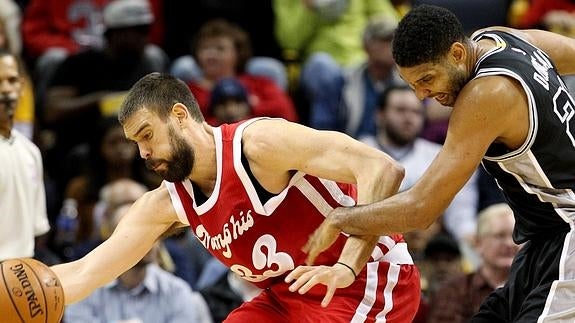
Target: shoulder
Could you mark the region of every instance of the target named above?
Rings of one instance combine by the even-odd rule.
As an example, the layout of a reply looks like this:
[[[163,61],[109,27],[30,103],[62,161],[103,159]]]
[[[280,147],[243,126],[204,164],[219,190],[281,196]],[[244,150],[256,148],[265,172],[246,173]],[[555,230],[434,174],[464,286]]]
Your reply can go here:
[[[293,123],[279,118],[263,118],[251,122],[244,130],[242,134],[242,144],[243,150],[247,157],[261,154],[269,151],[281,143],[281,140],[288,130],[293,127]]]
[[[499,105],[502,103],[506,104],[517,101],[518,97],[524,94],[523,89],[519,81],[509,76],[504,75],[492,75],[479,77],[472,80],[462,89],[457,101],[461,100],[467,105],[475,106],[479,105],[484,106],[487,104],[493,105],[491,104]]]
[[[532,42],[534,40],[532,35],[531,35],[530,31],[526,30],[521,30],[508,27],[500,26],[490,26],[492,27],[488,27],[480,29],[474,32],[471,36],[471,38],[472,38],[479,34],[487,32],[496,31],[503,32],[517,37],[522,39],[526,41]]]

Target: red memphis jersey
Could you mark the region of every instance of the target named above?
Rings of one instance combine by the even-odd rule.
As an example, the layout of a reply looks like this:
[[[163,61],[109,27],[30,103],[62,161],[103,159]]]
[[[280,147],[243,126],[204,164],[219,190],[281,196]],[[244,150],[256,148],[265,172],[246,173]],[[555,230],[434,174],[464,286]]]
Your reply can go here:
[[[266,288],[280,280],[290,271],[299,265],[304,264],[306,254],[301,250],[314,230],[321,224],[327,214],[337,206],[355,206],[355,188],[351,185],[337,183],[298,172],[293,176],[285,189],[262,204],[242,160],[242,133],[245,127],[259,119],[252,119],[245,122],[213,128],[216,146],[217,176],[214,191],[204,203],[198,205],[194,196],[193,184],[188,180],[177,183],[164,182],[168,189],[174,207],[181,221],[190,224],[191,228],[204,247],[233,271],[245,279],[254,283],[261,288]],[[382,237],[373,252],[370,262],[385,261],[400,264],[413,264],[401,235]],[[337,241],[317,258],[316,264],[333,265],[338,259],[347,238],[342,233]],[[365,280],[366,271],[364,268],[358,278]]]

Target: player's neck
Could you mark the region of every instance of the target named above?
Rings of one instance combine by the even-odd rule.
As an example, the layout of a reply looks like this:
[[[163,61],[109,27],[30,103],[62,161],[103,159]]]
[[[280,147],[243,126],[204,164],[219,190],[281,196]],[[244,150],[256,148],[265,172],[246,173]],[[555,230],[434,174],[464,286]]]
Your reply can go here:
[[[214,188],[218,172],[217,165],[216,146],[213,128],[204,122],[203,124],[204,134],[196,147],[194,165],[192,171],[188,178],[207,196],[210,195]]]

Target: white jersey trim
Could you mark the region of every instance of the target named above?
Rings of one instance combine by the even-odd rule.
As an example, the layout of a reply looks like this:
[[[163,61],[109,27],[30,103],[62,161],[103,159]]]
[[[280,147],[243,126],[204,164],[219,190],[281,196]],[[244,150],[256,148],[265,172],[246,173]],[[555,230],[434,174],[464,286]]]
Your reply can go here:
[[[181,200],[177,192],[174,184],[170,182],[163,180],[163,184],[167,189],[173,206],[176,212],[177,216],[181,223],[188,225],[190,225],[189,221],[187,217],[186,213]]]
[[[245,128],[257,121],[264,119],[274,119],[262,117],[263,118],[253,118],[243,123],[236,128],[233,139],[233,162],[235,171],[243,185],[246,192],[256,213],[265,216],[270,216],[285,198],[288,192],[289,188],[302,178],[303,178],[304,174],[299,172],[294,175],[286,187],[278,194],[270,199],[264,204],[262,204],[255,188],[241,160],[242,154],[242,139]]]
[[[511,71],[503,68],[484,68],[479,70],[479,71],[475,78],[478,78],[486,76],[501,75],[509,76],[519,81],[526,94],[528,99],[529,117],[529,128],[526,140],[523,143],[519,148],[515,150],[500,156],[484,156],[484,159],[495,162],[519,156],[529,149],[533,145],[538,129],[538,118],[534,96],[530,89],[523,79],[522,77]]]
[[[216,162],[216,182],[212,193],[205,202],[200,205],[197,204],[196,198],[195,198],[191,181],[187,180],[184,185],[189,194],[193,197],[193,207],[199,217],[207,212],[215,205],[218,200],[220,191],[222,176],[222,166],[223,168],[222,159],[223,151],[222,144],[222,133],[220,128],[213,127],[213,132],[215,144]]]
[[[495,34],[489,33],[485,33],[481,34],[472,36],[473,41],[478,41],[485,37],[491,38],[492,40],[496,42],[496,47],[492,48],[487,52],[479,58],[475,64],[474,69],[477,73],[479,65],[488,57],[494,54],[502,51],[507,47],[507,43],[499,36]]]

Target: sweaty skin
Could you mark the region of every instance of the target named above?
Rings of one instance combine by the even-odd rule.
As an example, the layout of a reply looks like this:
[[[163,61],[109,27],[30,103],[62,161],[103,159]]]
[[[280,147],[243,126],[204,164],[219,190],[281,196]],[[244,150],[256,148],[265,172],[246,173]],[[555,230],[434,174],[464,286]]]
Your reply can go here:
[[[309,262],[313,262],[316,256],[332,244],[336,234],[340,231],[356,235],[384,235],[428,228],[445,209],[477,168],[491,143],[500,143],[512,150],[518,148],[525,142],[529,127],[529,119],[527,97],[519,82],[507,76],[487,76],[471,80],[464,85],[459,93],[451,93],[452,84],[449,75],[450,69],[455,69],[468,77],[479,57],[497,45],[491,41],[471,42],[470,48],[459,42],[454,42],[443,64],[426,63],[412,67],[400,67],[400,74],[415,91],[419,98],[429,97],[453,106],[445,143],[440,153],[417,183],[408,190],[376,203],[349,208],[339,208],[334,210],[314,233],[308,243]],[[575,74],[573,60],[575,53],[575,39],[540,30],[518,30],[500,27],[490,28],[512,33],[528,41],[546,52],[554,62],[560,74]]]
[[[335,181],[358,184],[358,203],[363,204],[373,202],[396,193],[403,176],[403,169],[387,155],[337,132],[319,131],[296,124],[277,119],[255,121],[243,132],[243,150],[254,176],[266,190],[275,193],[284,190],[295,170]],[[137,263],[166,231],[185,225],[179,221],[165,186],[161,186],[137,200],[122,219],[109,239],[80,260],[51,267],[60,279],[64,289],[66,302],[73,303],[87,296],[95,289],[106,284]],[[193,167],[188,177],[207,197],[213,192],[216,178],[215,143],[212,127],[192,119],[186,107],[179,103],[175,103],[167,120],[163,120],[145,107],[135,112],[123,124],[126,137],[137,144],[142,158],[155,161],[149,165],[157,172],[165,174],[171,173],[171,165],[177,164],[178,156],[172,156],[173,150],[171,142],[175,136],[185,141],[193,150]],[[287,283],[294,281],[290,290],[304,293],[316,284],[327,285],[327,293],[321,305],[327,306],[336,289],[349,286],[355,279],[348,267],[339,263],[332,266],[299,266],[286,279]],[[378,237],[349,236],[339,260],[359,272],[366,263]]]

